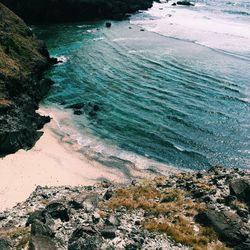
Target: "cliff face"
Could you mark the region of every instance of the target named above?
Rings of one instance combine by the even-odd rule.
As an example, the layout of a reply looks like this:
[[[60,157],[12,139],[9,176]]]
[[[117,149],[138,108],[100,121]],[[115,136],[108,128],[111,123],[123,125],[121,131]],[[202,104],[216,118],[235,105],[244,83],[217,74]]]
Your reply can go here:
[[[42,117],[35,113],[39,101],[48,91],[51,81],[42,79],[42,72],[49,66],[49,55],[43,43],[37,40],[29,29],[22,20],[0,3],[0,155],[4,155],[9,153],[13,153],[21,148],[27,149],[33,146],[36,140],[41,136],[41,132],[36,132],[50,119],[47,117]]]
[[[41,1],[31,0],[2,0],[2,3],[7,6],[27,22],[59,22],[76,21],[91,20],[107,18],[118,19],[122,19],[128,13],[132,13],[138,10],[146,9],[152,6],[153,0],[111,0],[107,1],[103,0],[45,0]]]

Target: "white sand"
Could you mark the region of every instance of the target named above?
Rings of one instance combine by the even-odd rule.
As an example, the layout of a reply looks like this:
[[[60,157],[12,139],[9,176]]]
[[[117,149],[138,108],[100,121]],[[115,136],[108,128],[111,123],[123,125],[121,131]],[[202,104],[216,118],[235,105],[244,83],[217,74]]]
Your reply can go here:
[[[46,186],[75,185],[87,185],[94,184],[98,178],[106,178],[112,181],[119,182],[125,179],[123,175],[117,171],[109,169],[95,162],[90,162],[78,153],[67,150],[65,146],[60,143],[51,130],[51,126],[53,126],[53,120],[51,123],[46,125],[44,130],[44,134],[36,144],[34,148],[28,151],[20,150],[15,154],[0,158],[0,175],[1,179],[0,186],[0,211],[11,207],[17,203],[22,201],[28,198],[29,194],[35,189],[37,185]]]
[[[112,167],[107,167],[97,162],[88,159],[81,152],[81,147],[77,142],[76,132],[71,125],[72,119],[77,119],[68,112],[59,108],[48,108],[44,107],[39,113],[53,117],[52,121],[43,128],[44,134],[32,149],[28,151],[20,150],[16,153],[0,159],[0,212],[15,205],[17,203],[25,200],[38,185],[43,186],[55,186],[70,185],[74,186],[81,185],[92,185],[102,179],[107,179],[113,182],[119,183],[129,181],[127,173]],[[166,174],[177,171],[175,168],[162,164],[158,164],[151,162],[145,157],[126,159],[135,163],[135,165],[129,167],[129,177],[136,178],[153,178],[156,174],[145,171],[148,165],[157,165],[157,169],[162,173]],[[98,141],[94,147],[99,147],[102,142]],[[91,157],[91,152],[85,151],[86,155]],[[128,152],[123,155],[118,156],[120,157],[127,156]]]

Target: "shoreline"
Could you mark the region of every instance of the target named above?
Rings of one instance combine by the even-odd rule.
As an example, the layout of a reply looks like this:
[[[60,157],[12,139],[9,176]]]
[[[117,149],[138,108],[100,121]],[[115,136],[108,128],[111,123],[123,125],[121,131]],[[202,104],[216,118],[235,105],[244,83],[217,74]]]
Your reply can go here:
[[[29,194],[38,186],[53,186],[70,185],[74,186],[81,185],[92,185],[99,180],[108,179],[114,182],[121,182],[125,178],[117,171],[108,169],[95,162],[88,160],[78,153],[71,152],[60,143],[51,130],[53,122],[46,125],[43,130],[44,134],[32,149],[28,151],[20,150],[16,153],[0,159],[0,175],[5,177],[0,184],[0,211],[12,207],[17,203],[23,201],[28,198]]]
[[[79,145],[68,143],[71,139],[69,134],[62,135],[60,132],[60,126],[59,121],[65,119],[70,119],[70,117],[65,118],[65,113],[59,109],[49,109],[42,107],[39,111],[39,115],[49,115],[52,119],[50,123],[46,124],[42,130],[44,133],[32,149],[27,151],[20,150],[14,154],[8,155],[0,159],[0,175],[6,177],[0,183],[0,212],[6,209],[9,209],[17,204],[27,199],[31,193],[35,190],[37,186],[82,186],[93,185],[104,180],[119,184],[127,184],[133,179],[151,179],[159,175],[166,175],[180,171],[176,168],[167,165],[163,174],[160,168],[159,172],[151,173],[142,167],[132,166],[127,172],[115,167],[106,166],[102,161],[98,162],[98,159],[89,159],[83,153]]]

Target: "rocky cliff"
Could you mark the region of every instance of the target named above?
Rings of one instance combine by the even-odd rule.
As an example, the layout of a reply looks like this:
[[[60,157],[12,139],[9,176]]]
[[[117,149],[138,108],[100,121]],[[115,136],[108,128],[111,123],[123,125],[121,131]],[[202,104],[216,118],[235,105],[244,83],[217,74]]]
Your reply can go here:
[[[0,155],[3,155],[16,152],[19,148],[28,149],[33,146],[37,139],[41,136],[42,132],[36,131],[42,128],[45,123],[49,121],[49,118],[38,115],[35,111],[38,107],[38,103],[45,94],[47,93],[52,82],[46,79],[43,79],[42,74],[50,63],[49,55],[43,43],[37,40],[30,29],[22,20],[0,3]]]
[[[124,249],[128,250],[143,249],[186,250],[190,249],[199,250],[228,250],[232,249],[241,250],[250,249],[250,172],[245,170],[214,167],[207,171],[189,173],[185,172],[174,174],[170,176],[162,176],[152,180],[138,182],[134,181],[129,185],[115,185],[106,181],[94,186],[70,187],[66,186],[58,187],[42,187],[38,186],[26,201],[7,211],[0,213],[0,250],[21,249],[79,250],[100,249]]]
[[[133,13],[139,10],[146,9],[152,6],[153,0],[111,0],[107,1],[103,0],[45,0],[41,1],[31,0],[0,0],[7,6],[27,22],[31,22],[32,23],[36,22],[40,23],[45,22],[56,22],[79,21],[92,20],[108,18],[117,19],[121,19],[125,17],[127,13]]]

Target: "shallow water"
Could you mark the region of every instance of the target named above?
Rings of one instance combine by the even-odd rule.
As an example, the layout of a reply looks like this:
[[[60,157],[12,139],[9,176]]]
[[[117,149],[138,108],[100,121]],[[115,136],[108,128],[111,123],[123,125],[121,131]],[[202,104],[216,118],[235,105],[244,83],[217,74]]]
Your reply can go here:
[[[76,128],[77,133],[72,134],[72,139],[77,140],[82,147],[84,153],[105,164],[111,164],[130,161],[133,165],[142,162],[149,167],[158,162],[179,167],[195,169],[204,169],[216,164],[232,167],[238,167],[249,168],[250,158],[250,63],[247,52],[224,51],[219,48],[209,48],[179,39],[166,37],[152,32],[140,31],[140,27],[132,24],[128,21],[114,22],[111,29],[104,28],[104,22],[78,24],[51,25],[33,28],[40,38],[45,40],[52,55],[62,57],[64,62],[52,68],[48,74],[56,82],[43,105],[64,108],[68,105],[83,102],[85,106],[83,114],[69,121],[58,121],[65,133],[71,131],[70,126]],[[142,22],[149,13],[141,13],[131,19],[133,24],[141,19],[140,24],[144,27]],[[96,104],[100,109],[93,113],[90,109]],[[69,108],[66,112],[73,112]]]

